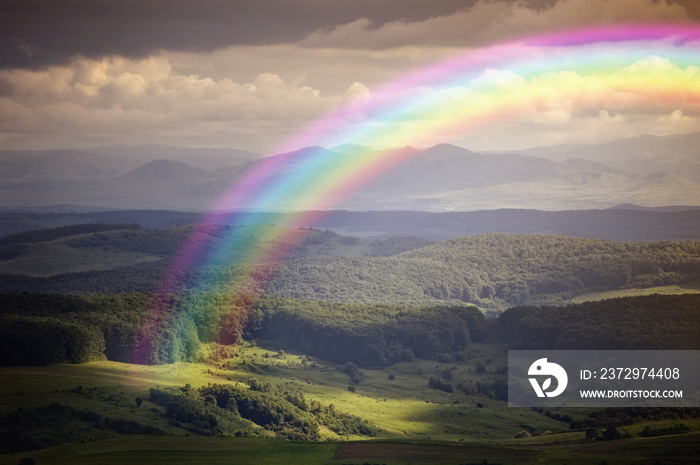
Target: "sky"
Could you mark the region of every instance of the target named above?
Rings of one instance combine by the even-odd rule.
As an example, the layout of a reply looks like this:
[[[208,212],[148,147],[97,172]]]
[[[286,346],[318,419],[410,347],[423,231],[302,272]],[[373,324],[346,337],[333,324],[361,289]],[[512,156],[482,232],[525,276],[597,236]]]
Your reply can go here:
[[[237,148],[270,156],[306,127],[343,105],[370,97],[384,84],[437,61],[503,41],[582,26],[645,22],[700,23],[700,3],[695,0],[362,0],[340,1],[318,0],[118,0],[0,0],[0,150],[75,148],[117,144],[164,144],[185,147]],[[700,131],[700,109],[696,103],[676,100],[649,108],[599,106],[596,112],[577,112],[579,96],[560,95],[548,108],[462,134],[447,141],[473,150],[503,150],[566,143],[596,143],[643,134],[664,135]],[[672,69],[700,80],[698,69]]]

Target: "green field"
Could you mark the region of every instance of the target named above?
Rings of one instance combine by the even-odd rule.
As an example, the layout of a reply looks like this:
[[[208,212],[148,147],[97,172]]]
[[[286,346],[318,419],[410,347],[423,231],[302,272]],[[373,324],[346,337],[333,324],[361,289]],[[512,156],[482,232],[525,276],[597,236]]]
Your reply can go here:
[[[361,370],[366,376],[359,385],[354,386],[355,392],[349,391],[350,382],[347,375],[335,369],[334,365],[316,361],[312,364],[302,364],[302,358],[288,354],[282,359],[264,356],[273,353],[259,348],[247,348],[244,353],[245,364],[261,382],[268,382],[291,389],[300,389],[310,398],[317,399],[323,404],[334,404],[338,410],[357,414],[368,420],[378,428],[377,437],[387,439],[459,441],[467,439],[497,439],[511,438],[526,426],[538,432],[567,430],[568,425],[527,409],[509,409],[504,402],[458,393],[447,393],[428,387],[428,378],[446,369],[451,371],[454,383],[470,380],[487,379],[490,374],[476,374],[473,369],[477,361],[491,360],[490,365],[493,369],[505,363],[504,346],[479,344],[473,351],[475,358],[472,365],[444,363],[417,359],[412,362],[403,362],[382,370]],[[235,372],[245,380],[245,373]]]
[[[634,288],[611,291],[585,294],[571,299],[570,303],[578,303],[596,301],[615,298],[641,296],[645,296],[657,294],[662,295],[671,295],[694,294],[700,293],[700,285],[687,284],[689,285],[677,285],[661,286],[645,288]]]
[[[46,450],[0,456],[0,465],[14,465],[27,458],[34,459],[36,464],[70,464],[101,465],[130,463],[147,464],[225,464],[266,465],[288,464],[321,465],[344,465],[378,463],[390,465],[469,464],[516,464],[529,465],[542,463],[580,465],[605,463],[611,465],[628,465],[648,463],[696,464],[700,433],[696,431],[682,436],[626,439],[602,444],[587,444],[579,438],[563,441],[555,435],[548,437],[549,442],[520,441],[508,443],[483,441],[457,444],[389,442],[302,443],[260,439],[183,437],[127,437],[69,444]]]
[[[227,363],[231,369],[222,369],[203,364],[181,363],[170,365],[148,366],[102,361],[76,365],[55,365],[39,367],[0,368],[0,376],[6,381],[0,388],[0,413],[8,413],[18,407],[35,408],[55,402],[73,407],[95,409],[111,417],[128,418],[175,433],[185,434],[184,430],[170,429],[163,419],[151,412],[150,408],[163,409],[148,402],[149,388],[190,385],[196,387],[212,384],[244,384],[253,376],[261,382],[303,392],[307,398],[316,400],[324,405],[333,404],[340,411],[356,414],[371,422],[377,429],[377,438],[389,439],[457,441],[468,439],[508,439],[527,427],[534,432],[567,431],[568,425],[527,409],[509,409],[504,402],[460,393],[448,393],[428,388],[428,378],[446,369],[452,370],[455,383],[461,380],[488,378],[489,374],[476,374],[473,367],[418,359],[398,364],[383,370],[362,370],[366,378],[352,392],[347,389],[351,384],[348,375],[336,369],[336,365],[318,360],[309,363],[306,356],[287,354],[280,356],[275,352],[256,347],[244,347]],[[495,367],[505,363],[503,347],[482,344],[474,349],[475,360],[491,360],[489,366]],[[328,430],[323,435],[329,439],[361,439],[357,437],[340,438]],[[146,399],[139,409],[133,401],[137,396]],[[75,392],[81,385],[83,392]]]
[[[99,413],[105,417],[131,420],[163,431],[158,435],[122,435],[108,429],[74,421],[37,430],[36,434],[50,435],[67,428],[75,433],[66,443],[47,449],[0,456],[0,464],[18,464],[22,458],[33,458],[36,464],[70,464],[163,463],[204,464],[230,463],[245,464],[351,464],[374,463],[399,464],[469,464],[600,463],[617,464],[650,463],[692,463],[700,435],[700,419],[682,420],[688,432],[674,436],[638,438],[646,423],[619,428],[631,438],[603,443],[585,443],[585,432],[569,432],[567,424],[526,408],[508,408],[505,402],[457,393],[447,393],[427,387],[426,377],[445,369],[452,370],[455,382],[478,378],[485,375],[474,372],[473,363],[484,363],[490,371],[502,362],[504,346],[496,344],[474,344],[471,362],[457,365],[418,360],[398,364],[383,370],[362,370],[365,376],[354,392],[348,390],[348,376],[331,364],[301,355],[272,351],[248,345],[239,348],[235,355],[217,367],[203,364],[180,363],[172,365],[146,366],[103,361],[85,364],[0,368],[0,413],[6,414],[20,407],[30,410],[54,403]],[[148,400],[149,387],[188,386],[196,387],[217,384],[244,384],[254,376],[260,381],[303,392],[306,397],[370,421],[377,432],[375,438],[341,437],[327,429],[322,431],[322,442],[298,442],[259,438],[205,437],[194,435],[165,417],[163,408]],[[589,413],[583,409],[568,409],[566,413],[578,419]],[[650,423],[656,429],[674,426],[678,421]],[[512,439],[521,430],[529,430],[534,436],[522,439]],[[135,400],[138,396],[144,399],[138,408]]]

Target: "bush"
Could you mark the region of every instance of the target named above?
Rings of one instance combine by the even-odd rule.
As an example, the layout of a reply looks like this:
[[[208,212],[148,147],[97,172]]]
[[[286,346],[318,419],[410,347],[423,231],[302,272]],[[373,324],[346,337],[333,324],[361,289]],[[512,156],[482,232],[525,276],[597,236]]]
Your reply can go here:
[[[440,390],[444,392],[451,393],[453,392],[453,387],[451,383],[447,383],[442,381],[438,378],[433,377],[431,376],[428,383],[428,387],[433,389]]]

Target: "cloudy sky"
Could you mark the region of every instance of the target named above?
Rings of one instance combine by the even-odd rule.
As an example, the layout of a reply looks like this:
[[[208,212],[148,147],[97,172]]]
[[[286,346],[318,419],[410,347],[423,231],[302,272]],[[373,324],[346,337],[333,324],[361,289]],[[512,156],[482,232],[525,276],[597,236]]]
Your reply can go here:
[[[293,135],[342,104],[371,96],[373,90],[407,72],[468,50],[539,33],[589,25],[655,22],[700,23],[700,3],[695,0],[347,0],[190,0],[0,0],[0,149],[34,149],[156,143],[190,147],[230,147],[271,154]],[[519,148],[573,142],[596,142],[645,133],[662,135],[700,131],[700,111],[695,104],[675,101],[641,116],[602,108],[593,117],[570,112],[554,126],[543,124],[543,115],[530,114],[503,127],[497,124],[450,141],[474,150]]]

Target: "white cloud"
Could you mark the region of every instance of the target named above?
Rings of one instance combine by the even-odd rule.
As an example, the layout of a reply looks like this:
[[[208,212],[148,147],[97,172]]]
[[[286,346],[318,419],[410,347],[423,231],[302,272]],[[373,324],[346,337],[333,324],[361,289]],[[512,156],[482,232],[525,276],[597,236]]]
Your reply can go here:
[[[607,110],[600,110],[598,116],[601,121],[605,123],[623,123],[627,120],[624,115],[619,113],[612,116]]]
[[[369,89],[363,84],[359,82],[353,82],[347,89],[345,93],[347,98],[353,100],[366,101],[371,98],[371,93]]]
[[[253,140],[275,143],[336,105],[342,97],[324,97],[320,91],[302,83],[288,82],[273,73],[262,72],[248,83],[238,83],[226,78],[218,80],[193,74],[185,75],[174,71],[167,58],[162,56],[138,60],[115,58],[100,60],[77,60],[68,66],[53,67],[42,71],[12,70],[0,71],[0,78],[13,92],[0,101],[3,114],[12,114],[12,118],[0,119],[0,134],[42,134],[54,137],[58,134],[72,146],[91,143],[97,134],[109,138],[102,143],[123,142],[128,139],[140,144],[163,135],[158,142],[178,144],[189,138],[199,135],[198,145],[239,147],[261,150],[273,148],[264,144],[252,145]],[[358,83],[351,90],[356,95],[362,94],[362,85]],[[41,145],[41,139],[26,137],[33,142]]]
[[[687,115],[680,109],[676,109],[668,114],[659,116],[656,120],[651,131],[658,134],[672,134],[680,132],[692,132],[697,131],[700,126],[700,113],[697,113],[693,116]]]
[[[666,115],[659,117],[659,121],[667,121],[676,122],[691,119],[684,115],[682,110],[677,110],[673,111],[670,115]]]

